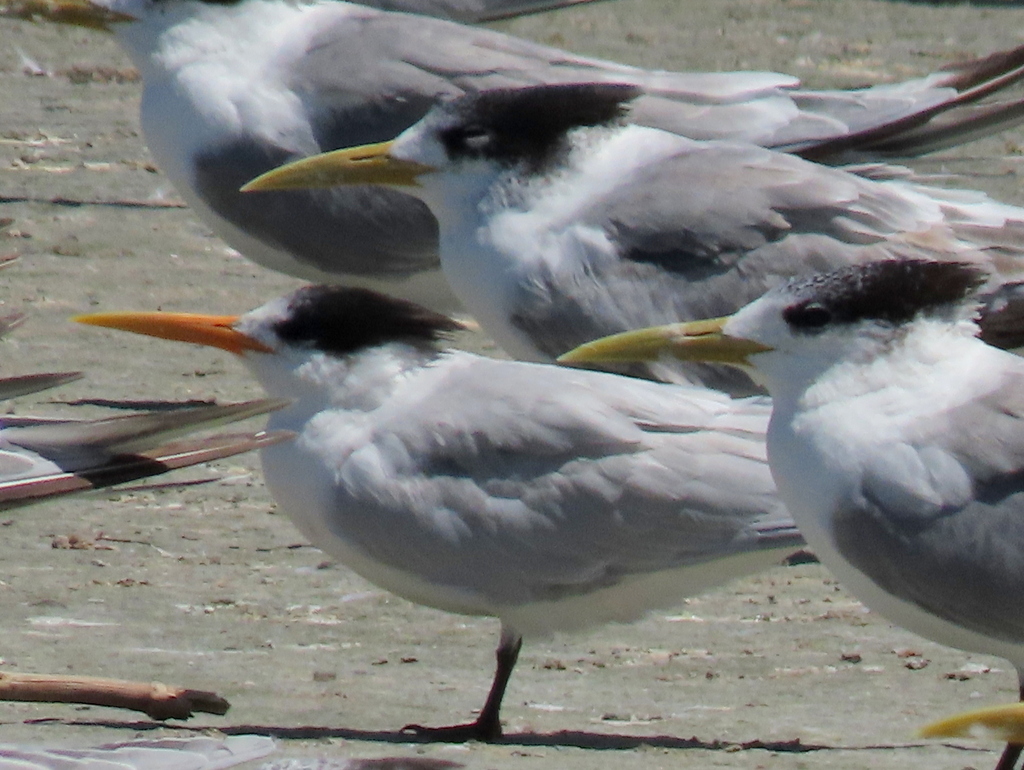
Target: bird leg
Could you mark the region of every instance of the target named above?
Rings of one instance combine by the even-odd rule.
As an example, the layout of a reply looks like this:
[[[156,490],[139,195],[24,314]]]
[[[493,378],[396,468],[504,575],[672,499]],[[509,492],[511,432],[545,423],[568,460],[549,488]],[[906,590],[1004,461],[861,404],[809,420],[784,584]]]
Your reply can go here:
[[[470,723],[440,727],[427,727],[415,724],[406,725],[402,730],[425,740],[456,743],[472,740],[485,741],[493,741],[503,737],[500,719],[500,709],[507,685],[517,661],[522,644],[522,636],[507,629],[503,625],[499,644],[496,651],[496,672],[487,699],[476,720]]]
[[[1008,743],[996,766],[995,770],[1013,770],[1024,746],[1021,744]]]
[[[995,770],[1013,770],[1024,748],[1023,744],[1008,743],[996,766]],[[1018,670],[1019,684],[1019,700],[1024,703],[1024,675]]]

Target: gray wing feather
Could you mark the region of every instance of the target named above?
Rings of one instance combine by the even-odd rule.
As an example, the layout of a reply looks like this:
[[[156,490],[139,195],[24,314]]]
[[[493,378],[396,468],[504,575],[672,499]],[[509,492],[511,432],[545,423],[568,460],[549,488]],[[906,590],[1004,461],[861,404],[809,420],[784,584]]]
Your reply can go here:
[[[1000,90],[1015,84],[1024,76],[1024,47],[977,61],[965,63],[957,69],[898,84],[843,91],[799,90],[799,80],[789,75],[764,72],[681,73],[637,68],[599,59],[585,57],[487,30],[399,14],[382,14],[367,10],[355,24],[350,16],[324,26],[296,66],[291,84],[295,91],[327,96],[326,111],[360,120],[356,112],[366,109],[373,119],[388,122],[388,113],[407,99],[414,102],[478,90],[564,82],[630,82],[646,90],[634,107],[632,120],[696,139],[728,139],[801,152],[815,148],[817,160],[848,158],[859,150],[891,157],[897,154],[893,142],[911,129],[919,130],[937,115],[945,116],[944,133],[955,135],[944,109],[974,103],[964,95],[974,89],[979,99],[990,94],[984,84],[997,83]],[[392,138],[418,117],[389,135],[370,140],[355,136],[343,146]],[[906,139],[901,146],[906,156],[923,152]],[[1004,118],[1011,123],[1020,120],[1020,115]]]
[[[79,372],[68,372],[64,373],[44,373],[4,378],[0,380],[0,400],[5,400],[49,389],[81,379],[83,374]]]
[[[272,412],[288,404],[288,400],[274,399],[263,399],[238,404],[201,406],[171,411],[128,415],[93,421],[63,421],[30,426],[19,426],[4,428],[2,436],[5,442],[51,457],[95,453],[115,454],[141,452],[177,437],[202,429],[207,429]]]
[[[193,180],[198,194],[213,211],[255,237],[291,254],[301,263],[334,276],[400,278],[440,268],[437,252],[438,229],[436,220],[421,200],[389,188],[365,186],[341,187],[323,190],[268,192],[244,196],[238,188],[265,171],[320,150],[312,147],[304,151],[285,150],[259,138],[247,135],[209,149],[193,159]],[[325,137],[321,146],[324,151],[342,146]],[[317,124],[322,131],[331,133],[324,123]],[[386,122],[383,134],[391,134]],[[351,130],[358,132],[358,125],[354,123]]]
[[[836,543],[843,556],[886,591],[951,622],[998,639],[1019,644],[1024,637],[1024,397],[1019,386],[1024,367],[1016,367],[1012,376],[994,384],[989,392],[922,425],[919,432],[866,469],[860,492],[834,519]]]
[[[735,408],[721,395],[567,370],[478,360],[468,369],[447,368],[417,397],[380,416],[374,429],[334,472],[346,482],[337,491],[339,507],[359,512],[357,522],[347,515],[343,536],[366,550],[374,559],[421,576],[426,581],[479,591],[493,603],[513,605],[587,591],[633,576],[765,547],[781,548],[778,534],[789,527],[790,546],[798,541],[789,518],[777,498],[764,455],[763,436],[769,409],[759,401]],[[389,534],[408,529],[410,512],[418,525],[413,548]]]
[[[772,144],[771,134],[796,120],[807,127],[804,133],[831,136],[845,128],[832,117],[799,114],[787,92],[800,82],[791,76],[760,72],[714,73],[677,73],[647,70],[581,56],[488,30],[399,15],[366,12],[356,24],[350,16],[324,28],[311,42],[303,57],[295,62],[291,85],[296,94],[307,94],[322,120],[326,115],[339,132],[328,143],[344,146],[392,138],[421,117],[436,100],[481,90],[551,83],[592,82],[629,82],[648,90],[634,106],[633,120],[696,138],[730,138]],[[366,131],[369,125],[381,133]]]
[[[0,511],[27,505],[57,496],[107,487],[154,476],[174,470],[268,447],[295,438],[289,431],[260,431],[254,433],[220,434],[209,437],[176,441],[158,445],[137,454],[92,455],[90,459],[69,463],[66,458],[54,459],[20,448],[0,447]]]
[[[9,509],[50,497],[122,483],[268,446],[291,437],[285,433],[228,434],[186,441],[173,441],[181,435],[249,418],[281,408],[287,401],[267,399],[231,405],[214,405],[169,412],[137,414],[103,420],[85,421],[13,419],[0,429],[0,509]]]
[[[433,18],[365,9],[339,11],[334,21],[325,15],[322,26],[290,66],[285,86],[304,103],[314,142],[283,147],[273,138],[244,134],[193,159],[195,190],[216,214],[324,275],[400,279],[438,270],[436,221],[420,200],[397,191],[370,187],[241,195],[237,189],[250,179],[281,164],[310,154],[391,139],[420,119],[437,100],[479,90],[548,83],[594,81],[636,83],[647,91],[635,102],[632,120],[698,139],[729,139],[802,151],[817,147],[819,160],[831,159],[821,143],[864,134],[922,111],[929,113],[959,98],[958,84],[974,80],[943,73],[907,83],[848,92],[797,92],[798,81],[790,76],[760,72],[714,73],[676,73],[646,70],[579,56],[494,32]],[[856,151],[858,143],[846,140],[834,155],[845,158]],[[915,154],[913,142],[903,142],[907,154]],[[978,123],[971,132],[983,133]]]
[[[565,227],[588,228],[597,236],[580,240],[579,259],[535,264],[514,301],[516,328],[527,334],[541,353],[553,357],[596,337],[658,324],[731,314],[791,276],[831,270],[848,264],[888,258],[940,259],[977,262],[994,274],[993,285],[1016,278],[1024,248],[1024,210],[999,204],[980,194],[930,188],[894,177],[879,181],[760,148],[719,142],[685,143],[683,149],[660,162],[648,164],[577,214]],[[660,362],[628,371],[634,374],[668,381],[696,381],[737,394],[752,392],[753,384],[740,372],[721,368]],[[877,175],[874,166],[863,171]]]

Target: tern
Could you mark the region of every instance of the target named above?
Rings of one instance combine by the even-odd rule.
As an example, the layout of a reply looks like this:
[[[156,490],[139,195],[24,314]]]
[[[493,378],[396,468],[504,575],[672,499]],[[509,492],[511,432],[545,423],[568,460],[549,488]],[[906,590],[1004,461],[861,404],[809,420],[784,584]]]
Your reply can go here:
[[[237,190],[244,182],[285,162],[339,148],[391,139],[419,120],[438,99],[495,88],[590,80],[632,83],[644,89],[632,119],[697,139],[733,139],[811,155],[818,160],[916,155],[981,136],[1019,122],[1024,114],[1019,98],[1000,95],[1024,76],[1024,47],[959,64],[920,79],[850,91],[802,90],[796,77],[770,72],[679,73],[647,70],[580,56],[492,31],[450,21],[337,1],[237,0],[5,0],[6,16],[41,18],[110,29],[128,53],[144,79],[140,121],[153,158],[197,215],[232,247],[259,264],[306,280],[368,286],[446,311],[458,307],[439,270],[437,223],[422,202],[402,191],[378,187],[241,196]],[[483,12],[463,0],[394,0],[376,3],[391,9],[424,11],[475,21],[532,8],[536,3],[483,3]]]
[[[567,361],[650,359],[666,353],[746,367],[768,387],[774,406],[767,437],[769,462],[781,495],[813,550],[847,588],[874,610],[910,630],[951,647],[1007,658],[1017,669],[1024,701],[1024,389],[1024,360],[977,339],[976,293],[988,278],[975,264],[908,260],[871,263],[791,281],[727,318],[664,326],[590,343],[562,357]],[[1021,753],[1021,744],[1009,743],[998,768],[1011,769]]]
[[[906,178],[904,171],[874,164],[854,171],[824,166],[798,157],[749,144],[694,140],[627,121],[631,107],[639,108],[642,90],[630,84],[582,83],[487,91],[442,103],[395,140],[306,158],[265,174],[245,186],[247,191],[376,182],[408,191],[428,203],[440,222],[441,265],[452,289],[485,331],[514,358],[545,362],[590,339],[635,328],[734,312],[786,277],[885,257],[975,261],[993,273],[993,292],[1005,282],[1019,283],[1024,265],[1024,209],[995,202],[982,193],[929,187]],[[656,361],[635,366],[629,373],[672,382],[693,381],[741,395],[753,387],[744,373],[688,363]]]
[[[313,543],[373,583],[414,602],[450,612],[501,619],[496,673],[485,705],[475,723],[444,728],[409,727],[420,734],[440,740],[493,739],[501,736],[499,706],[524,638],[616,621],[629,621],[729,580],[776,565],[803,541],[776,497],[762,449],[769,406],[763,397],[737,402],[706,388],[663,385],[602,373],[491,359],[440,347],[441,337],[459,327],[452,319],[405,301],[356,288],[313,285],[238,317],[166,313],[101,313],[76,317],[79,322],[218,347],[238,355],[270,395],[296,400],[270,418],[269,427],[296,432],[297,441],[261,452],[267,487],[301,532]]]

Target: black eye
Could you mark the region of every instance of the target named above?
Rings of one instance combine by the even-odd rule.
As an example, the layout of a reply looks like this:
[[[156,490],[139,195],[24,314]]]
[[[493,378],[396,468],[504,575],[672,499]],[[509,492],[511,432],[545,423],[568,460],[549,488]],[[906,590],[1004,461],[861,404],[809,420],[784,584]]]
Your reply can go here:
[[[832,313],[827,307],[815,302],[787,307],[783,313],[784,320],[792,327],[805,330],[815,330],[823,328],[832,321]]]
[[[446,131],[443,135],[443,141],[449,153],[460,154],[473,154],[481,152],[491,143],[493,138],[491,132],[483,126],[470,124]]]
[[[461,132],[461,140],[466,144],[471,146],[489,140],[490,136],[490,132],[481,126],[473,126],[472,125],[464,128]]]

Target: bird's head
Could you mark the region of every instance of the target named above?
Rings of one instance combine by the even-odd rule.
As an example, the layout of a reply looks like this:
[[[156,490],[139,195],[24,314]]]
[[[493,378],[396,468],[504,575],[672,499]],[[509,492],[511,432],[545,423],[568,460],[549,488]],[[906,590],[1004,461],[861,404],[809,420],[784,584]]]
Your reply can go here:
[[[850,266],[833,272],[789,280],[729,317],[662,326],[615,335],[580,346],[559,358],[562,363],[653,361],[664,355],[684,360],[730,364],[745,369],[776,396],[784,389],[805,387],[839,363],[863,364],[887,355],[900,355],[900,343],[912,328],[944,329],[973,334],[978,329],[971,319],[976,309],[975,294],[989,276],[975,266],[962,263],[915,260],[888,260]]]
[[[334,151],[303,159],[266,173],[245,185],[244,191],[299,189],[354,184],[377,184],[409,188],[428,183],[429,178],[439,174],[480,173],[486,175],[514,169],[533,175],[554,167],[570,149],[572,132],[577,129],[618,124],[625,117],[630,102],[642,93],[633,85],[589,83],[552,85],[484,91],[440,102],[421,120],[392,141]]]
[[[412,303],[360,288],[315,285],[304,287],[242,315],[217,315],[164,312],[116,312],[81,315],[74,318],[77,322],[222,349],[246,359],[254,368],[297,365],[313,353],[340,358],[368,349],[396,342],[418,345],[430,345],[446,334],[462,328],[457,322]]]

